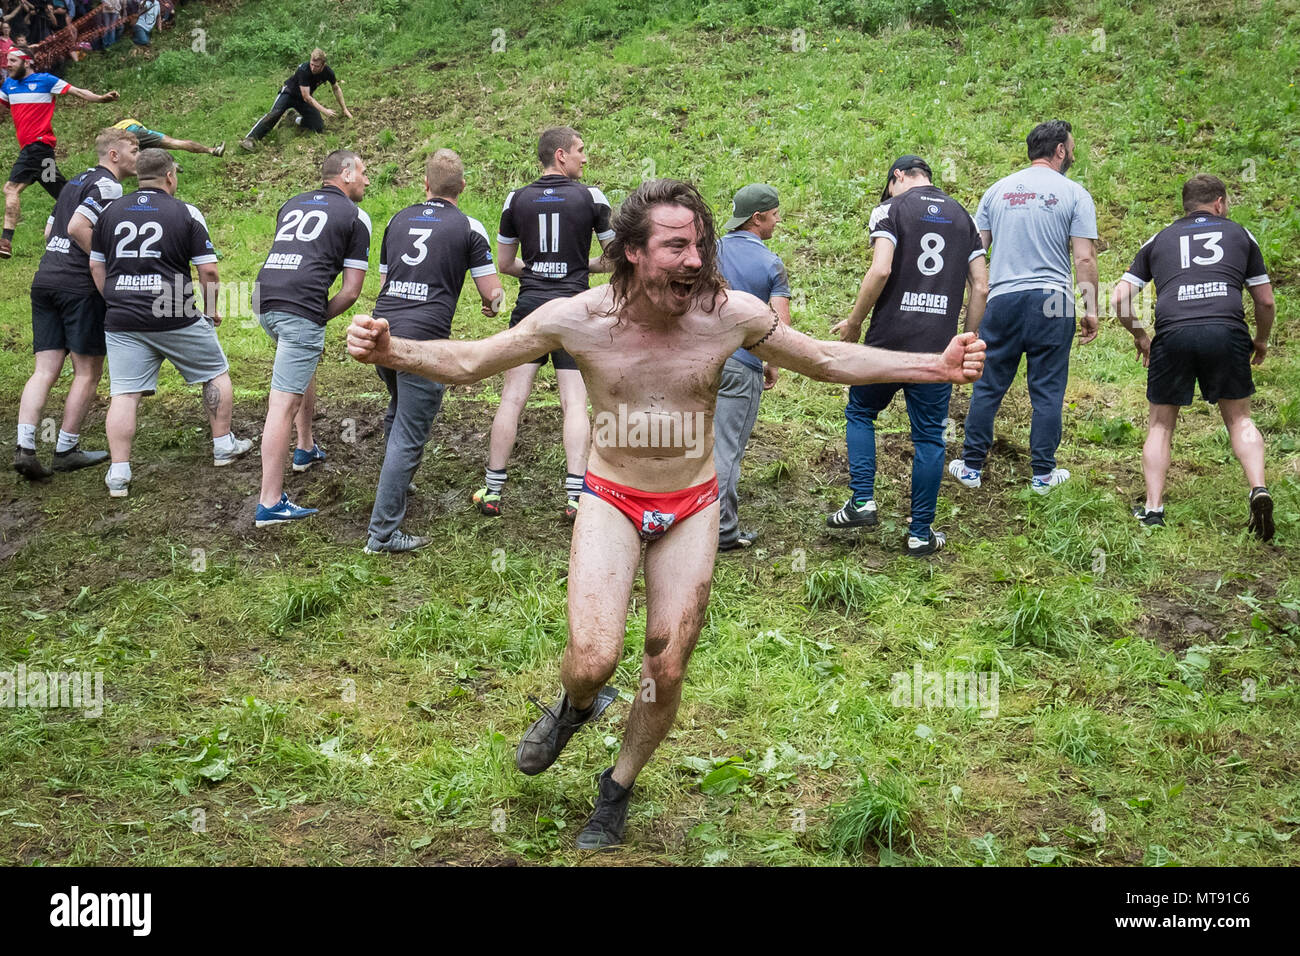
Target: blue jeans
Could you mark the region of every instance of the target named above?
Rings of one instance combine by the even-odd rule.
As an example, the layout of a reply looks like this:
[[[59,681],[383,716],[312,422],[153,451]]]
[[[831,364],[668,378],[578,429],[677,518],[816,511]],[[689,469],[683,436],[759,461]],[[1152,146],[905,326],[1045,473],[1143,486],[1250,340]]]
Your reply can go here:
[[[1048,475],[1056,466],[1055,454],[1061,439],[1063,402],[1068,376],[1070,351],[1075,331],[1074,299],[1062,292],[1037,290],[1003,294],[990,298],[979,332],[987,345],[984,374],[974,385],[965,426],[963,458],[967,468],[982,470],[993,439],[993,422],[1005,394],[1016,376],[1022,355],[1027,359],[1027,385],[1032,407],[1030,446],[1033,475]]]
[[[947,416],[952,385],[945,383],[884,383],[851,386],[846,415],[851,491],[856,502],[874,497],[874,480],[876,472],[875,421],[880,411],[888,406],[899,389],[903,389],[910,422],[914,453],[912,473],[910,535],[927,540],[934,517],[944,463],[944,421]]]

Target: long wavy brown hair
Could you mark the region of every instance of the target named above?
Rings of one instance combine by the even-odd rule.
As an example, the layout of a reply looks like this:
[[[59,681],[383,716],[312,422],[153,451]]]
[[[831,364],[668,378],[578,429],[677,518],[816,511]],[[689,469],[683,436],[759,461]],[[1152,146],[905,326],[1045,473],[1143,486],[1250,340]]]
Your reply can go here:
[[[664,178],[645,181],[627,197],[610,223],[616,235],[606,249],[603,256],[614,265],[610,282],[614,295],[610,313],[617,311],[627,302],[635,267],[627,258],[627,249],[645,250],[653,228],[650,212],[656,205],[679,205],[693,212],[697,235],[701,240],[699,251],[702,265],[691,287],[696,301],[708,301],[705,311],[712,311],[727,285],[718,269],[715,224],[710,208],[695,186],[685,181]]]

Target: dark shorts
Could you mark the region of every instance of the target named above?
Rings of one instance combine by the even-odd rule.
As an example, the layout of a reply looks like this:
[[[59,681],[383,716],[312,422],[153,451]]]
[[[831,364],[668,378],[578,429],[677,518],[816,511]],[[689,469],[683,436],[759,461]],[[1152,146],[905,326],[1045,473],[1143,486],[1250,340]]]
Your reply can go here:
[[[104,321],[106,308],[104,299],[95,293],[70,292],[34,286],[31,290],[33,338],[33,351],[60,350],[91,356],[104,356],[106,352]]]
[[[21,150],[9,176],[9,182],[24,185],[39,183],[56,200],[66,182],[66,180],[56,166],[54,149],[44,142],[32,142]]]
[[[1249,398],[1254,392],[1250,363],[1253,353],[1252,339],[1244,323],[1213,323],[1190,325],[1176,325],[1157,331],[1152,343],[1148,375],[1147,399],[1154,404],[1187,406],[1193,403],[1195,383],[1199,383],[1203,399],[1208,402]]]
[[[536,295],[527,294],[519,296],[509,322],[509,327],[513,327],[538,308],[553,299]],[[545,365],[548,359],[554,364],[555,369],[578,370],[578,365],[571,355],[562,349],[558,349],[537,358],[526,364]]]

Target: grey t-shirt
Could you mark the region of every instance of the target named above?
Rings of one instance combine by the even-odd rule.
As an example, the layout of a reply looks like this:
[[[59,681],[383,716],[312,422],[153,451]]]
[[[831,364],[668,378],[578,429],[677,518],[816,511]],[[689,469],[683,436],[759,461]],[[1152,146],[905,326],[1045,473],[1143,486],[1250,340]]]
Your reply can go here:
[[[1070,237],[1096,239],[1098,235],[1094,201],[1086,189],[1049,167],[1031,166],[997,182],[986,191],[979,204],[975,218],[977,227],[992,232],[992,247],[989,297],[1028,290],[1060,290],[1073,295],[1070,249]]]

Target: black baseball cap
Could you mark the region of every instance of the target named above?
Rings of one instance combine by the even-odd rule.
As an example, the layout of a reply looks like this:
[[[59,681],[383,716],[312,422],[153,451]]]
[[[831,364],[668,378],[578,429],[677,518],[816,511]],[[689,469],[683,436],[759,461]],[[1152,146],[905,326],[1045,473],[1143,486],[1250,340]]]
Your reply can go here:
[[[890,168],[881,197],[881,203],[889,200],[889,187],[893,179],[895,171],[905,171],[915,169],[922,170],[928,178],[933,178],[932,170],[926,161],[917,155],[907,154],[897,158]]]

